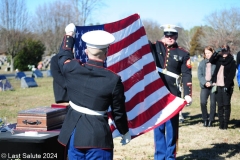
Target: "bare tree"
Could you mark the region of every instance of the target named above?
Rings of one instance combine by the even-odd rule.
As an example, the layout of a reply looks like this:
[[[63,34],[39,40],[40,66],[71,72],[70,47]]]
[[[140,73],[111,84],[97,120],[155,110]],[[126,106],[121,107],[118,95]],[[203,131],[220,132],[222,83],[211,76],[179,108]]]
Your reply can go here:
[[[24,40],[25,36],[24,36],[27,32],[28,14],[25,2],[24,0],[1,0],[0,3],[1,3],[0,10],[0,21],[1,37],[4,48],[2,49],[6,50],[6,53],[11,56],[11,71],[13,71],[13,68],[14,58],[20,49],[21,47],[22,41]]]
[[[226,9],[216,12],[213,13],[206,17],[206,19],[208,26],[203,27],[203,32],[204,36],[201,37],[201,44],[204,46],[211,45],[217,48],[222,45],[225,44],[229,44],[229,45],[231,49],[232,53],[234,53],[240,49],[240,8],[229,8],[231,9]]]
[[[193,35],[192,32],[191,32],[187,30],[181,29],[182,30],[178,31],[178,40],[177,38],[178,45],[188,51],[189,51],[191,46],[190,47],[190,42]]]
[[[33,16],[32,24],[34,24],[33,29],[34,32],[39,34],[39,37],[41,41],[45,44],[46,50],[46,54],[49,55],[58,52],[61,41],[64,34],[64,29],[67,24],[71,23],[75,23],[75,17],[78,17],[77,16],[72,9],[72,5],[71,4],[64,1],[54,1],[54,2],[46,4],[41,5],[36,9],[36,13],[34,17]]]
[[[160,25],[158,23],[151,20],[143,20],[143,24],[148,38],[150,41],[154,42],[161,39],[163,36],[163,32],[161,28],[160,30]]]
[[[89,20],[93,14],[93,13],[98,11],[98,9],[99,9],[105,4],[101,1],[103,0],[72,0],[75,7],[74,11],[77,16],[75,17],[79,17],[75,20],[77,20],[77,24],[82,26],[86,25],[87,20]]]
[[[64,29],[66,25],[70,23],[74,23],[76,25],[85,25],[86,22],[94,10],[98,8],[100,6],[101,2],[100,0],[70,0],[72,1],[62,0],[63,1],[56,0],[56,1],[42,5],[38,6],[36,10],[36,15],[33,17],[32,24],[34,24],[33,29],[34,32],[38,34],[41,41],[45,44],[46,50],[45,55],[50,55],[58,52],[64,33]]]

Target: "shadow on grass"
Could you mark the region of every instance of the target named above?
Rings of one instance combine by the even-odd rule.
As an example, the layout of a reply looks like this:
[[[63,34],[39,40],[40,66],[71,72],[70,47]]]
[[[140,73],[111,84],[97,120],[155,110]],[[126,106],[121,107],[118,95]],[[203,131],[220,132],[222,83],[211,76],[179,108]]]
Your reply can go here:
[[[236,144],[220,143],[222,144],[212,144],[213,146],[213,148],[209,148],[198,150],[188,150],[192,153],[190,154],[181,156],[176,158],[178,160],[225,160],[223,159],[234,157],[235,155],[240,153],[240,143]],[[223,157],[219,155],[224,155],[224,157]]]
[[[187,112],[183,112],[185,113],[182,113],[184,118],[185,118],[184,122],[179,125],[179,127],[183,126],[194,125],[200,123],[202,123],[202,118],[201,120],[202,115],[200,114],[195,115],[191,116],[188,115],[191,113]]]

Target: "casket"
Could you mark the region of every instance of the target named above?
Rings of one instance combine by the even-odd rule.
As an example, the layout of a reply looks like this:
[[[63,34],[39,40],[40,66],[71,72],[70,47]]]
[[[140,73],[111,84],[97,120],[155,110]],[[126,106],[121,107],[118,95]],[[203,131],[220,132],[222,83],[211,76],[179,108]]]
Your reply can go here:
[[[39,107],[26,110],[23,110],[18,113],[17,119],[17,123],[16,130],[32,130],[43,131],[47,131],[55,129],[60,129],[64,120],[65,116],[67,112],[67,108],[55,108],[47,106],[42,106],[44,107]]]

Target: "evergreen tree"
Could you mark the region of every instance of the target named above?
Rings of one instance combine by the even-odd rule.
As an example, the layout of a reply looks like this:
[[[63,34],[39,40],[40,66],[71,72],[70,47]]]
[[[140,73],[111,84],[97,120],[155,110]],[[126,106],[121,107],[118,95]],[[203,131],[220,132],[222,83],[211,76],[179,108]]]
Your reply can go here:
[[[189,51],[191,56],[197,55],[201,54],[202,50],[200,41],[199,40],[200,36],[203,35],[202,28],[203,27],[198,27],[196,31],[191,40],[190,44],[191,48],[190,46],[190,51]]]
[[[27,38],[23,43],[24,47],[22,48],[14,59],[14,68],[16,68],[20,70],[20,71],[24,71],[29,70],[28,65],[33,65],[37,66],[38,62],[40,62],[42,59],[42,55],[43,55],[45,50],[45,46],[43,45],[41,41],[34,40],[30,38]]]

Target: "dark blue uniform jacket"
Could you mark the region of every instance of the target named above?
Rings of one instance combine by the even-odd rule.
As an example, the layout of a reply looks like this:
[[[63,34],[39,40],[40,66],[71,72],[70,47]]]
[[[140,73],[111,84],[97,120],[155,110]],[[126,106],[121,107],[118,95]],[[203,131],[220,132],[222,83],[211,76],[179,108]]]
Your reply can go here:
[[[151,50],[157,67],[159,67],[166,70],[182,76],[182,83],[184,92],[184,96],[187,95],[192,96],[192,78],[191,67],[190,54],[186,51],[178,46],[176,43],[170,46],[163,45],[165,44],[160,41],[158,41],[154,44],[150,43]],[[178,88],[176,83],[176,79],[167,75],[160,73],[159,73],[164,83],[171,93],[177,96],[181,96],[181,93]]]
[[[125,104],[124,87],[119,76],[103,67],[103,62],[101,62],[90,60],[85,64],[81,64],[78,60],[71,60],[69,63],[63,64],[65,60],[71,56],[71,53],[65,51],[59,54],[59,63],[62,67],[63,75],[64,75],[70,101],[79,106],[98,111],[104,111],[108,110],[109,106],[111,107],[113,120],[114,120],[117,128],[122,135],[128,132],[128,127],[127,116],[125,110]],[[59,137],[59,142],[65,145],[67,144],[71,135],[72,131],[76,128],[74,145],[78,148],[98,148],[113,149],[113,143],[112,135],[108,123],[108,119],[107,115],[103,116],[90,115],[81,113],[74,110],[70,107],[67,114],[62,128]]]

